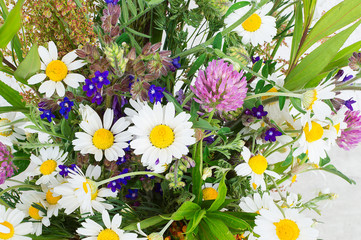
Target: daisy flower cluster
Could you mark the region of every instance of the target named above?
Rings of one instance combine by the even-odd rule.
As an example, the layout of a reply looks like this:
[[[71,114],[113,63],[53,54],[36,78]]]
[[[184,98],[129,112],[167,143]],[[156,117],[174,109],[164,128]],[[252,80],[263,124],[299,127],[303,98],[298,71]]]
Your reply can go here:
[[[318,240],[322,235],[317,229],[318,220],[310,217],[313,211],[320,214],[323,203],[333,200],[336,194],[325,191],[307,199],[290,187],[302,180],[298,176],[308,171],[333,173],[351,184],[356,182],[335,168],[330,150],[337,147],[349,151],[361,143],[361,114],[355,94],[346,91],[360,90],[361,58],[357,44],[342,49],[342,40],[357,26],[341,26],[346,21],[334,13],[343,8],[350,9],[349,22],[357,22],[358,4],[346,1],[331,9],[324,17],[314,16],[316,6],[289,1],[232,1],[198,0],[194,6],[188,1],[128,1],[90,1],[86,3],[70,0],[67,5],[49,2],[43,15],[51,22],[57,22],[64,33],[53,33],[34,28],[29,18],[24,22],[25,28],[40,32],[44,39],[22,39],[15,36],[20,24],[9,24],[19,18],[23,1],[15,2],[9,14],[2,8],[5,18],[0,31],[0,48],[11,48],[11,54],[2,51],[0,71],[12,77],[7,83],[0,81],[0,96],[5,100],[0,107],[0,240],[51,239],[124,240],[210,240]],[[340,24],[332,26],[333,34],[318,30],[333,17]],[[84,31],[84,23],[75,21],[84,18],[95,31]],[[278,52],[285,47],[290,53],[286,59]],[[82,15],[69,23],[69,17],[79,11]]]

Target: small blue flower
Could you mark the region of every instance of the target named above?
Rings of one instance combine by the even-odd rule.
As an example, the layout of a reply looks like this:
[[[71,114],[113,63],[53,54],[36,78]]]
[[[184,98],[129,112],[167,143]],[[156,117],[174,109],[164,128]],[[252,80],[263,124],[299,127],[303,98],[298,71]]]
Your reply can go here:
[[[116,5],[118,2],[118,0],[106,0],[104,1],[108,4],[111,4]]]
[[[44,112],[40,115],[41,119],[47,118],[48,121],[51,122],[53,117],[54,119],[55,117],[54,113],[53,115],[51,111],[51,110],[39,108],[40,111],[42,111]]]
[[[69,176],[68,175],[70,172],[70,170],[75,171],[76,164],[73,164],[69,166],[63,165],[59,165],[59,168],[62,170],[58,173],[63,177]]]
[[[257,118],[258,119],[262,119],[262,117],[267,115],[269,113],[266,111],[264,111],[264,109],[263,105],[259,105],[258,108],[254,107],[252,108],[253,116]]]
[[[134,200],[138,197],[138,189],[128,189],[128,193],[130,193],[125,196],[125,197],[129,199]]]
[[[61,115],[65,117],[65,119],[68,119],[68,115],[71,110],[73,105],[75,104],[71,101],[66,97],[65,97],[63,101],[60,103],[59,104],[60,108],[61,107],[60,111],[59,111]]]
[[[179,63],[180,59],[180,57],[179,57],[172,59],[172,66],[171,64],[170,69],[173,73],[174,72],[181,67],[181,64]]]
[[[96,86],[91,80],[87,79],[85,79],[85,85],[83,87],[83,91],[85,91],[87,96],[90,97],[95,93],[97,92],[97,90]]]
[[[111,189],[112,192],[116,192],[118,188],[120,190],[122,186],[121,187],[121,183],[117,180],[119,179],[116,180],[109,182],[110,183],[106,186]]]
[[[97,88],[100,89],[104,86],[102,85],[109,85],[110,83],[110,82],[107,77],[108,77],[109,73],[110,72],[106,71],[102,73],[100,71],[96,71],[95,73],[95,77],[92,79],[94,84],[96,84]]]
[[[92,99],[92,103],[97,103],[97,105],[100,105],[102,103],[103,99],[100,93],[98,92],[97,91],[95,95]]]
[[[251,59],[253,64],[254,64],[260,60],[260,57],[259,56],[255,57],[252,56]]]
[[[346,75],[343,80],[343,82],[349,81],[349,80],[353,78],[353,75]]]
[[[265,140],[268,141],[274,142],[276,141],[276,137],[279,136],[283,135],[282,134],[279,130],[278,132],[275,128],[271,128],[267,130],[265,134]]]
[[[164,96],[163,91],[164,93],[165,88],[159,87],[160,86],[151,85],[148,92],[148,95],[151,103],[154,103],[161,102],[161,101]]]
[[[253,115],[252,111],[249,109],[245,109],[244,114],[249,115]]]
[[[354,100],[353,101],[351,97],[350,99],[345,101],[344,104],[349,110],[353,111],[353,106],[351,105],[357,102]]]

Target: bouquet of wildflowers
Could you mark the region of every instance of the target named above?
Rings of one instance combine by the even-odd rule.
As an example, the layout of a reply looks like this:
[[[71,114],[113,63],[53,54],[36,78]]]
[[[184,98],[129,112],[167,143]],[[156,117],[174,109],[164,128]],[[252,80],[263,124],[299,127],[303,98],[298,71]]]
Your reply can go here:
[[[251,0],[247,1],[217,0],[58,0],[9,1],[0,0],[0,49],[1,70],[0,94],[7,103],[0,107],[0,239],[24,240],[29,239],[144,240],[235,240],[317,240],[316,220],[306,216],[311,211],[319,212],[319,202],[335,198],[333,193],[321,193],[307,201],[288,189],[301,173],[312,171],[325,171],[334,173],[350,183],[355,183],[332,165],[328,151],[335,146],[349,150],[361,142],[361,112],[353,110],[353,96],[342,97],[346,90],[360,90],[361,40],[345,48],[344,43],[360,24],[361,5],[359,0],[344,0],[326,13],[318,14],[316,7],[317,0]],[[354,76],[344,75],[344,70],[348,65],[354,72]],[[290,51],[286,59],[279,54],[282,47]],[[20,174],[22,181],[12,179]]]

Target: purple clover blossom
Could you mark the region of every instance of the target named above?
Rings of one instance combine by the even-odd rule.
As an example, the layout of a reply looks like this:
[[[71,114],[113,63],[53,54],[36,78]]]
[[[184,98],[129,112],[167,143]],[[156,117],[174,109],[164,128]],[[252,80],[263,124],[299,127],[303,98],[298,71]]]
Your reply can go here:
[[[337,138],[336,142],[337,142],[338,146],[346,150],[349,150],[356,147],[361,141],[361,115],[360,111],[349,111],[349,110],[345,112],[345,116],[344,121],[347,125],[346,129],[341,130],[341,136]]]
[[[17,168],[11,160],[13,157],[13,156],[6,145],[0,142],[0,185],[4,183],[6,179],[12,177],[14,174],[15,170],[17,170]]]
[[[61,107],[60,111],[59,111],[62,116],[64,116],[65,119],[68,119],[68,115],[72,108],[74,104],[72,101],[70,101],[66,96],[63,101],[60,103],[59,104],[60,108]]]
[[[95,84],[93,83],[94,82],[88,79],[85,79],[85,85],[83,87],[83,91],[85,91],[87,96],[87,97],[91,97],[92,96],[97,92],[97,88]]]
[[[257,118],[258,119],[263,119],[261,118],[265,116],[269,113],[266,111],[264,111],[264,109],[263,105],[259,105],[257,108],[255,107],[252,108],[253,116]]]
[[[349,110],[353,111],[353,106],[351,105],[357,102],[354,100],[353,101],[351,97],[350,99],[345,101],[344,104]]]
[[[103,99],[102,95],[98,92],[97,91],[95,95],[92,99],[92,103],[97,103],[95,104],[100,105],[102,103]]]
[[[99,71],[94,72],[95,76],[96,77],[92,78],[93,83],[96,84],[97,88],[100,89],[104,86],[102,85],[109,85],[110,83],[110,82],[107,77],[108,77],[109,73],[110,72],[106,71],[102,73]]]
[[[164,96],[163,91],[164,93],[165,88],[163,88],[159,86],[151,85],[148,92],[148,95],[151,103],[154,103],[161,102],[161,101]]]
[[[201,104],[202,107],[209,112],[215,109],[222,111],[234,111],[241,107],[242,107],[247,91],[247,86],[246,77],[243,76],[243,71],[239,72],[233,69],[233,65],[227,63],[223,60],[213,60],[208,66],[205,71],[201,70],[198,73],[198,77],[196,78],[195,85],[190,87],[196,96],[195,101]]]
[[[128,189],[128,193],[125,197],[129,199],[134,200],[138,197],[138,189]]]
[[[267,141],[274,142],[276,141],[276,137],[279,136],[283,135],[282,134],[279,130],[278,132],[275,128],[271,128],[267,130],[265,134],[265,140]]]
[[[52,120],[52,118],[56,118],[55,117],[54,113],[53,115],[50,109],[49,110],[47,109],[39,108],[39,110],[43,112],[40,116],[42,120],[43,119],[46,118],[50,123]]]

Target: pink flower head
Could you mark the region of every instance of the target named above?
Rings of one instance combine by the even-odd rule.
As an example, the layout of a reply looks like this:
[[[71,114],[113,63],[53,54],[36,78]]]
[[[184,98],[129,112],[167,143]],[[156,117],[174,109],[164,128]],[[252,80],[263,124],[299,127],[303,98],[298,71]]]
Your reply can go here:
[[[243,71],[239,72],[233,69],[233,66],[226,63],[222,60],[213,60],[208,66],[205,71],[200,70],[197,79],[196,77],[195,87],[191,86],[191,89],[198,98],[194,98],[195,101],[201,104],[203,108],[209,111],[216,109],[220,111],[234,111],[242,106],[247,92],[246,79],[243,75]]]
[[[14,172],[17,168],[13,163],[11,160],[13,157],[7,147],[7,146],[0,142],[0,185],[4,183],[6,179],[12,177],[14,174]]]
[[[357,144],[361,142],[361,116],[360,111],[352,111],[348,110],[345,114],[344,122],[347,124],[347,128],[342,130],[341,135],[338,139],[337,137],[337,142],[338,146],[346,150],[349,150],[357,146]]]

